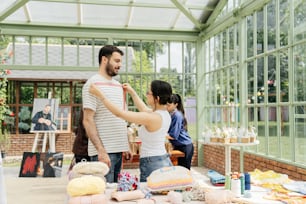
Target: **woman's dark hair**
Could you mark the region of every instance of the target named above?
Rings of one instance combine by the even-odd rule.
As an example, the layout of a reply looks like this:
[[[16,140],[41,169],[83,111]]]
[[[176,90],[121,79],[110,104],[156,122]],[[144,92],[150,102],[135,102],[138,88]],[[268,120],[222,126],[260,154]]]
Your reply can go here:
[[[74,132],[75,132],[76,137],[74,141],[73,146],[72,152],[77,155],[87,155],[88,153],[87,149],[88,145],[88,139],[85,128],[83,124],[83,118],[84,112],[82,108],[80,111],[80,113],[79,120],[77,126],[77,127]]]
[[[166,105],[170,100],[170,98],[172,94],[172,88],[170,84],[168,82],[160,80],[153,80],[151,83],[151,90],[154,98],[157,99],[155,98],[159,97],[159,103],[162,105]]]
[[[185,129],[187,130],[187,120],[185,116],[185,112],[182,101],[181,96],[178,94],[172,94],[170,98],[170,103],[178,104],[177,105],[177,110],[178,110],[183,114],[184,118],[183,124]]]
[[[118,47],[111,45],[106,45],[102,47],[99,52],[98,59],[99,65],[101,64],[102,56],[104,56],[108,58],[114,53],[112,52],[116,52],[120,53],[121,57],[122,56],[124,55],[123,51],[118,48]]]

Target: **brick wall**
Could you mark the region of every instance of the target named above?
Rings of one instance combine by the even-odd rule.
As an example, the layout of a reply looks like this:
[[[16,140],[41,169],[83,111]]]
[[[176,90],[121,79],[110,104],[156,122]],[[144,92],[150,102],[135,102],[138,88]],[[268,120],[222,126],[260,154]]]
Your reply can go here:
[[[7,151],[7,156],[22,156],[24,151],[25,152],[31,152],[34,140],[35,134],[24,134],[19,136],[15,135],[11,135],[11,146],[8,152]],[[61,152],[65,154],[72,154],[71,149],[72,151],[72,147],[74,140],[75,137],[73,133],[62,133],[60,134],[56,134],[56,150],[57,152]],[[139,167],[139,163],[138,161],[130,162],[124,161],[124,168],[128,169],[131,168],[137,168]],[[192,166],[197,166],[198,164],[198,160],[197,143],[194,143],[194,155],[192,161]],[[47,147],[46,151],[48,151],[48,144]],[[41,146],[38,146],[39,149],[41,149]]]
[[[291,165],[273,160],[269,159],[253,154],[248,153],[244,152],[244,172],[250,172],[256,169],[263,171],[272,170],[278,173],[286,174],[292,179],[297,180],[301,180],[306,181],[306,168],[303,168]],[[203,149],[204,159],[204,166],[207,168],[212,169],[222,174],[225,174],[225,158],[224,147],[218,146],[208,145],[204,145]],[[237,149],[232,149],[231,154],[231,172],[237,171],[238,173],[240,170],[240,151],[236,150]]]
[[[12,133],[11,138],[11,145],[9,151],[7,152],[7,156],[19,156],[23,155],[23,152],[31,152],[35,136],[35,134],[31,134],[13,135]],[[72,154],[71,150],[74,139],[74,135],[70,133],[62,133],[60,134],[56,134],[56,151],[58,152],[62,152],[65,154]],[[41,142],[38,146],[38,149],[41,149]],[[46,151],[48,151],[48,145],[47,143],[47,147]]]

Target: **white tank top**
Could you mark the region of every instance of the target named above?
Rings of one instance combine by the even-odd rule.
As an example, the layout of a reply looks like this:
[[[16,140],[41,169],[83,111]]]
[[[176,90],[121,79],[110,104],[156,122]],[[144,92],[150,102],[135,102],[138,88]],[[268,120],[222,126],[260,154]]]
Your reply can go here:
[[[167,133],[170,126],[171,121],[171,117],[168,111],[166,110],[156,110],[158,111],[154,111],[162,116],[162,125],[160,129],[156,131],[152,132],[150,132],[143,126],[140,127],[138,131],[139,136],[142,142],[141,147],[140,154],[140,158],[152,156],[159,156],[163,155],[167,153],[165,146],[165,142]]]

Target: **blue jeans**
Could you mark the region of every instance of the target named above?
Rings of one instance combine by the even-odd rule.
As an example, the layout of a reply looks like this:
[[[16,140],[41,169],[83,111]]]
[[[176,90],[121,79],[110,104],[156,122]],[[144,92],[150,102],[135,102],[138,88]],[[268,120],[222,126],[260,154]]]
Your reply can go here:
[[[166,155],[159,156],[155,156],[140,158],[140,182],[146,182],[147,180],[147,178],[153,171],[163,167],[173,166],[173,165],[170,159],[169,154],[164,154]]]
[[[118,181],[118,174],[120,173],[122,164],[122,154],[121,152],[119,153],[108,153],[109,156],[111,161],[111,166],[109,171],[108,174],[105,175],[106,181],[109,183],[113,183]],[[93,155],[95,156],[90,156],[90,161],[98,161],[98,155]]]
[[[194,152],[194,147],[192,142],[191,144],[179,146],[174,146],[173,148],[174,150],[178,150],[184,153],[186,155],[183,157],[178,158],[178,165],[181,166],[188,168],[190,171],[192,159]]]

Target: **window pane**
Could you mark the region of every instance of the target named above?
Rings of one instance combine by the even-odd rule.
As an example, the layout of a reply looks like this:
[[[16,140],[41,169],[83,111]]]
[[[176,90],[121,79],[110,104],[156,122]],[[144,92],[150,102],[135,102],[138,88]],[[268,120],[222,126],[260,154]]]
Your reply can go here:
[[[176,72],[181,73],[183,72],[182,57],[183,57],[182,48],[182,43],[180,42],[171,42],[170,45],[170,69],[176,70]]]
[[[274,55],[270,55],[269,57],[268,55],[268,78],[267,82],[268,92],[268,101],[269,103],[273,103],[277,102],[276,91],[276,57]]]
[[[94,40],[92,39],[80,39],[79,42],[79,65],[82,66],[88,66],[86,67],[94,66],[94,62],[98,60],[95,58],[94,57],[94,48],[93,43],[94,45]]]
[[[64,40],[63,61],[64,59],[63,64],[65,66],[77,66],[79,64],[78,61],[79,60],[78,56],[78,47],[77,43],[78,43],[76,39],[65,38]],[[90,57],[87,59],[91,59]]]
[[[288,45],[288,41],[289,31],[290,30],[289,25],[289,16],[290,18],[289,12],[289,8],[290,8],[288,4],[290,2],[287,0],[280,0],[280,6],[279,16],[281,16],[280,23],[280,46],[284,46]]]
[[[295,41],[299,41],[305,39],[306,33],[305,21],[306,15],[305,16],[306,5],[306,1],[301,1],[295,0],[294,3],[294,33],[295,37],[294,39]]]
[[[19,93],[20,100],[20,104],[33,104],[34,102],[34,83],[32,82],[20,82],[20,92],[19,90],[20,94]]]
[[[56,66],[62,65],[62,55],[63,57],[61,42],[62,44],[61,38],[48,38],[48,44],[47,53],[48,61],[48,65],[58,65]]]
[[[257,54],[263,53],[264,49],[264,25],[263,16],[263,12],[262,10],[257,12]]]
[[[246,41],[247,45],[247,57],[250,57],[254,55],[254,44],[253,39],[254,39],[253,35],[254,31],[253,25],[254,23],[253,16],[247,16],[246,21],[247,19],[247,37]]]
[[[31,61],[33,65],[45,65],[46,63],[46,40],[45,38],[33,37],[32,40],[32,53],[31,57],[32,57]]]
[[[255,86],[254,68],[254,64],[253,62],[249,62],[247,66],[247,81],[248,79],[247,85],[248,99],[248,103],[250,104],[254,104],[255,96],[254,90]],[[257,92],[256,93],[257,95]]]
[[[257,90],[258,88],[257,93],[257,102],[259,103],[263,103],[264,101],[264,88],[265,90],[264,83],[264,60],[263,58],[259,58],[257,61]]]
[[[268,39],[268,50],[272,50],[276,48],[276,15],[275,0],[271,0],[268,5],[267,8],[267,15],[268,21],[267,25]]]
[[[52,87],[49,87],[49,83],[43,82],[39,83],[37,83],[37,98],[48,98],[48,93],[52,91]]]
[[[306,48],[306,44],[302,44],[295,47],[294,48],[294,97],[295,101],[306,101],[306,79],[305,81],[306,73],[306,68],[305,70],[306,64],[306,54],[305,52]]]
[[[81,104],[82,102],[82,88],[84,84],[80,82],[74,82],[73,84],[73,88],[72,92],[73,96],[73,103],[77,104]]]
[[[288,58],[288,54],[287,50],[285,51],[280,53],[280,86],[281,102],[288,102],[289,100],[289,71]]]
[[[295,110],[295,128],[294,138],[295,142],[295,151],[296,161],[299,163],[305,164],[306,162],[306,156],[305,158],[306,152],[306,106],[297,106]]]
[[[20,36],[16,36],[15,39],[15,44],[13,44],[14,49],[13,52],[14,56],[15,64],[22,65],[26,65],[30,64],[29,58],[30,48],[29,41],[29,37]]]
[[[70,83],[54,83],[54,90],[53,97],[56,98],[60,100],[60,104],[69,104],[70,102]]]
[[[156,52],[156,65],[157,71],[161,70],[162,68],[166,68],[166,70],[169,66],[169,50],[168,43],[166,42],[157,42],[160,48],[157,51],[159,52]]]
[[[279,149],[279,145],[277,134],[277,130],[276,113],[276,107],[268,107],[269,115],[269,127],[269,135],[268,133],[269,139],[268,137],[269,143],[269,155],[274,156],[278,156]]]
[[[293,149],[292,147],[292,143],[290,139],[290,134],[289,115],[289,107],[287,106],[281,106],[281,143],[280,141],[281,147],[280,146],[281,152],[281,157],[287,160],[290,160],[292,157],[292,153]]]

